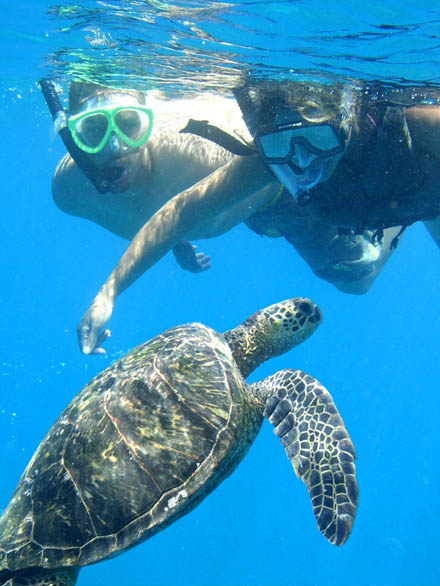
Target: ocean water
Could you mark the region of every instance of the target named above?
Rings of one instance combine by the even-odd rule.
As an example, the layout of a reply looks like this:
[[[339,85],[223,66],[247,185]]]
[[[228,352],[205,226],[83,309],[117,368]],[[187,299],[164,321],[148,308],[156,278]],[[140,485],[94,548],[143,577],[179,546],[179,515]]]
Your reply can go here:
[[[251,70],[267,77],[308,75],[324,79],[352,78],[433,85],[439,84],[440,44],[438,2],[378,2],[305,0],[288,2],[130,1],[81,1],[71,5],[43,0],[1,2],[1,175],[2,181],[0,301],[0,510],[5,507],[28,460],[57,415],[89,379],[130,348],[172,325],[199,320],[221,331],[233,327],[258,308],[290,296],[305,295],[319,303],[325,320],[313,337],[295,350],[260,367],[251,378],[255,381],[282,367],[300,367],[321,380],[333,394],[356,446],[360,504],[352,535],[344,547],[333,547],[318,533],[305,486],[297,479],[267,421],[245,460],[231,477],[190,514],[150,540],[119,557],[82,570],[78,586],[154,586],[435,585],[440,583],[438,560],[439,488],[439,369],[438,356],[439,308],[439,251],[421,224],[408,229],[398,248],[369,293],[361,297],[344,294],[318,279],[285,241],[260,238],[241,226],[221,237],[198,243],[212,258],[212,269],[196,276],[180,270],[169,254],[119,298],[111,324],[113,336],[107,343],[107,357],[83,357],[76,346],[75,325],[126,247],[126,242],[88,222],[62,214],[51,200],[50,183],[55,165],[64,152],[61,140],[53,135],[50,116],[36,83],[42,75],[54,76],[63,88],[73,76],[129,85],[154,85],[173,95],[210,90],[226,92],[240,73]]]

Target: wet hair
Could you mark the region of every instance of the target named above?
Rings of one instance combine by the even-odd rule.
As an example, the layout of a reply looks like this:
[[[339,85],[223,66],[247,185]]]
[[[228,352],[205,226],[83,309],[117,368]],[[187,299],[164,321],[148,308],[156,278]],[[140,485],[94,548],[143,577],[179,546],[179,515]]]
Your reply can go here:
[[[270,127],[277,115],[284,109],[290,110],[293,108],[299,111],[305,120],[318,123],[324,123],[336,117],[340,112],[342,107],[346,104],[348,94],[353,101],[347,113],[348,119],[342,123],[349,125],[355,123],[356,102],[358,92],[354,89],[342,84],[323,84],[307,82],[297,82],[282,80],[271,80],[269,81],[261,81],[250,89],[251,99],[259,113],[259,122],[262,127]]]
[[[69,94],[69,111],[71,115],[74,115],[81,111],[84,103],[91,98],[97,98],[98,101],[106,101],[114,97],[116,101],[121,95],[131,95],[141,104],[146,104],[146,98],[145,94],[137,90],[125,89],[120,89],[108,86],[105,86],[89,82],[80,82],[72,81],[70,85]]]

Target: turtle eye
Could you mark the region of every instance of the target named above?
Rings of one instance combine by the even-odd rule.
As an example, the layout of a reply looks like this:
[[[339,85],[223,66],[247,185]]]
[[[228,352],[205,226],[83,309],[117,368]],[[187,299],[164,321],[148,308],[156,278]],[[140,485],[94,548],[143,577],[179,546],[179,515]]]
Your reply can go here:
[[[311,304],[306,302],[301,302],[299,305],[299,309],[306,315],[311,315],[311,314],[313,310]]]

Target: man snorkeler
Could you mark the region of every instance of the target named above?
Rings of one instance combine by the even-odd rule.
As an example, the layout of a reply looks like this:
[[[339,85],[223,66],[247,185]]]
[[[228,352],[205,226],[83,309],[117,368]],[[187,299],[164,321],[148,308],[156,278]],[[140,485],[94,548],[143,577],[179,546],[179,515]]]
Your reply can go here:
[[[68,127],[74,142],[90,159],[97,172],[106,179],[106,194],[100,193],[82,171],[68,152],[60,162],[53,177],[52,192],[55,203],[64,212],[91,220],[123,238],[131,240],[146,221],[171,197],[198,181],[230,159],[232,155],[224,149],[192,135],[178,133],[195,107],[211,116],[215,116],[215,103],[208,106],[204,100],[196,101],[192,100],[166,101],[151,97],[147,108],[145,94],[139,91],[117,89],[89,83],[72,82],[70,86]],[[196,254],[192,245],[184,240],[173,249],[181,268],[198,273],[209,268],[209,258],[202,253]],[[238,125],[242,125],[230,100],[228,112],[222,100],[223,117],[233,125],[233,115]]]
[[[245,138],[248,133],[234,100],[214,96],[185,99],[162,99],[153,92],[146,94],[140,91],[118,89],[90,83],[71,82],[69,96],[69,113],[62,112],[63,139],[69,150],[57,166],[52,183],[53,198],[58,208],[69,214],[91,220],[119,236],[131,240],[154,213],[173,197],[199,181],[235,157],[229,151],[214,143],[193,134],[180,132],[194,113],[210,119]],[[203,253],[196,253],[196,247],[183,238],[173,245],[174,255],[182,268],[196,273],[210,268],[210,258]],[[53,83],[42,79],[41,85],[55,120],[60,106]],[[107,330],[102,333],[102,341],[110,334]],[[229,229],[226,221],[224,228]]]

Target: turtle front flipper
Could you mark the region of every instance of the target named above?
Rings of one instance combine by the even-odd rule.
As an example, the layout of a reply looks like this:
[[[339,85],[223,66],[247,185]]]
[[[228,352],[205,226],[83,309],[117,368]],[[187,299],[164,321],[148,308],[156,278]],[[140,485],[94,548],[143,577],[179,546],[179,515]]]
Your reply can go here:
[[[298,477],[304,481],[310,493],[313,508],[320,530],[331,543],[342,546],[349,537],[353,524],[358,503],[358,489],[355,466],[355,449],[339,413],[329,392],[314,378],[299,370],[285,369],[255,384],[257,393],[266,393],[267,399],[264,414],[275,427],[274,431],[282,443]]]
[[[10,571],[0,572],[0,586],[73,586],[76,584],[79,572],[79,568],[75,567],[66,567],[54,569],[46,569],[39,567],[32,567],[14,572]]]

